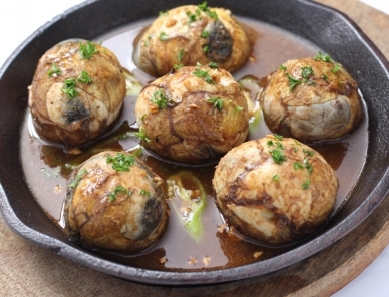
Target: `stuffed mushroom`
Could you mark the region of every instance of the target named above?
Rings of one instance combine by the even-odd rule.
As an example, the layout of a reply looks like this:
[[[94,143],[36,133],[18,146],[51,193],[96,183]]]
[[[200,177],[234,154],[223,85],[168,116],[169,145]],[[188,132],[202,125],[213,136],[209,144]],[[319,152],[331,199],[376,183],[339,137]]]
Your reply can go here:
[[[139,129],[139,136],[142,140],[144,147],[169,160],[190,163],[197,163],[223,154],[246,140],[248,134],[249,116],[246,97],[238,84],[229,72],[223,69],[204,66],[187,66],[162,77],[144,87],[136,101],[135,108],[136,119]]]
[[[29,106],[36,131],[41,138],[50,142],[58,144],[69,150],[91,141],[106,131],[112,126],[120,111],[126,92],[126,85],[121,66],[115,55],[109,50],[98,44],[88,41],[76,39],[61,42],[47,51],[40,59],[31,85],[29,89]]]
[[[316,57],[312,57],[287,61],[274,73],[270,75],[268,85],[262,93],[260,99],[265,121],[271,131],[285,136],[292,137],[304,142],[313,142],[323,140],[331,140],[339,138],[348,134],[358,126],[362,117],[362,106],[357,83],[341,65],[332,60],[330,56],[319,53]]]
[[[226,221],[243,235],[260,242],[273,245],[288,244],[303,239],[317,230],[328,220],[333,210],[339,185],[338,180],[332,168],[319,153],[305,145],[291,138],[284,138],[280,136],[268,135],[267,137],[257,140],[246,142],[228,152],[221,160],[216,169],[213,181],[213,185],[216,193],[216,202]]]
[[[70,176],[67,185],[67,194],[64,213],[66,229],[71,239],[77,241],[89,248],[130,254],[145,250],[154,245],[162,236],[167,226],[168,218],[168,207],[161,190],[162,180],[131,154],[108,151],[95,155],[76,168]]]
[[[153,76],[161,76],[166,74],[176,65],[194,66],[198,62],[204,64],[211,62],[217,62],[220,67],[232,72],[242,66],[247,60],[252,50],[252,46],[248,37],[245,31],[241,25],[233,16],[230,10],[219,8],[209,8],[206,2],[197,6],[191,5],[179,7],[160,14],[160,15],[153,23],[141,36],[136,44],[133,59],[136,65],[141,69]]]

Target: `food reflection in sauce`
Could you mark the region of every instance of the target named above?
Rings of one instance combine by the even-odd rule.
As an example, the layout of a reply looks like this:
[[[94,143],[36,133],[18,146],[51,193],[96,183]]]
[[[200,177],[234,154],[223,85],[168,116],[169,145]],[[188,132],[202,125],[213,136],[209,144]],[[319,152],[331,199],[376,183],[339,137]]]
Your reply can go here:
[[[215,164],[199,167],[186,167],[171,163],[164,162],[139,148],[138,141],[134,135],[137,131],[133,113],[135,97],[127,96],[119,119],[111,134],[106,135],[88,147],[84,154],[76,156],[66,155],[61,148],[49,146],[29,136],[27,114],[22,128],[21,149],[21,160],[27,181],[33,194],[42,208],[55,223],[62,224],[61,212],[65,196],[66,178],[72,169],[92,155],[104,150],[123,150],[135,152],[162,178],[166,179],[182,170],[189,170],[201,181],[207,193],[206,208],[202,214],[202,221],[204,228],[201,240],[197,242],[182,226],[182,218],[172,212],[169,225],[164,236],[151,250],[140,255],[129,257],[100,252],[105,258],[129,265],[148,269],[169,270],[215,269],[217,267],[233,267],[266,259],[286,251],[292,247],[286,247],[274,249],[258,245],[245,241],[224,229],[225,225],[214,203],[214,193],[211,185]],[[237,79],[250,75],[261,78],[272,72],[289,59],[316,55],[319,49],[305,41],[284,31],[263,23],[246,18],[238,19],[256,32],[257,41],[255,45],[252,59],[232,75]],[[335,206],[335,212],[344,203],[358,178],[365,161],[368,139],[366,115],[361,125],[354,133],[336,142],[319,143],[314,145],[315,150],[319,151],[336,172],[340,185]],[[136,78],[144,85],[154,78],[137,69],[130,58],[132,47],[131,42],[143,28],[150,24],[152,20],[144,20],[119,29],[95,39],[114,52],[124,67],[133,73]],[[249,139],[258,139],[270,133],[259,112],[250,125]],[[367,115],[365,105],[363,113]]]

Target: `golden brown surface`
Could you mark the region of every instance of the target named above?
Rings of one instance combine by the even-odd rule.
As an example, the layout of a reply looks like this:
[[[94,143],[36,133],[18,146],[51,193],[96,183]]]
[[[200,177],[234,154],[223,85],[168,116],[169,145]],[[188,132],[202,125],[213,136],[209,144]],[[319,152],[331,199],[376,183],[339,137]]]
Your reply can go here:
[[[194,5],[188,5],[175,8],[159,16],[153,23],[143,34],[137,45],[134,55],[134,59],[137,66],[149,74],[157,77],[167,74],[175,65],[180,64],[187,66],[195,65],[198,63],[205,65],[211,62],[217,62],[220,67],[232,72],[242,66],[247,60],[251,52],[251,44],[245,31],[232,15],[230,10],[219,8],[210,8],[207,12],[199,10],[199,7]],[[217,15],[210,16],[210,13],[216,13]]]
[[[21,238],[9,229],[2,218],[0,222],[0,296],[26,296],[30,297],[55,296],[132,296],[221,296],[225,297],[234,296],[259,296],[259,292],[264,296],[329,296],[344,286],[353,279],[375,259],[389,242],[389,199],[386,199],[360,227],[338,242],[314,256],[281,271],[264,276],[228,284],[206,287],[181,288],[155,287],[130,283],[95,271],[63,258],[48,250],[43,249]],[[329,5],[341,10],[351,17],[374,42],[387,58],[389,58],[389,44],[387,40],[387,33],[389,29],[389,16],[382,13],[356,0],[320,0],[316,2]],[[327,265],[322,265],[325,258]],[[316,269],[319,265],[322,269]]]
[[[327,220],[333,209],[339,185],[338,180],[333,169],[319,153],[291,138],[276,139],[272,134],[263,138],[246,142],[231,150],[221,159],[217,166],[213,180],[213,184],[216,194],[216,202],[225,219],[241,233],[251,238],[270,244],[285,244],[301,239],[312,233]],[[273,151],[281,154],[281,158],[274,158]],[[302,167],[295,167],[298,163]]]

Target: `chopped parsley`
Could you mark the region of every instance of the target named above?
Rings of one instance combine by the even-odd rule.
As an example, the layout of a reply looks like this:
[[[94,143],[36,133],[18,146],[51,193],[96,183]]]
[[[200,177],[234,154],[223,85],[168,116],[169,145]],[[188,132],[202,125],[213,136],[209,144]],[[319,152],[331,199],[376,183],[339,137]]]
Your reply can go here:
[[[285,150],[285,147],[279,142],[275,142],[275,145],[279,148],[277,149],[284,150]]]
[[[151,101],[158,106],[159,111],[160,110],[167,107],[170,102],[171,104],[172,100],[165,96],[162,89],[158,89],[150,98]]]
[[[283,71],[286,71],[287,69],[287,67],[283,65],[280,65],[279,69]]]
[[[148,137],[147,136],[142,128],[141,130],[140,128],[139,132],[135,133],[134,132],[134,136],[135,136],[143,141],[147,143],[151,142],[151,139]]]
[[[209,45],[204,45],[203,47],[203,51],[206,53],[210,52],[210,50]]]
[[[331,70],[331,72],[336,73],[341,69],[341,66],[339,64],[335,64]]]
[[[235,108],[236,111],[239,112],[243,110],[245,108],[239,105],[236,105]]]
[[[97,51],[94,43],[89,41],[86,41],[86,44],[80,43],[79,48],[79,53],[82,59],[86,59],[88,60],[95,54],[99,52]]]
[[[78,185],[80,181],[88,172],[84,169],[80,172],[79,172],[75,179],[74,179],[72,183],[70,183],[68,187],[71,188],[76,188]]]
[[[308,163],[308,159],[304,159],[304,166],[307,170],[309,174],[312,174],[313,170],[313,168],[312,164]]]
[[[76,97],[79,93],[80,92],[77,92],[75,88],[76,88],[76,80],[73,78],[67,78],[69,79],[64,80],[64,84],[62,88],[61,87],[61,91],[67,94],[70,99],[72,99]]]
[[[314,58],[314,60],[321,60],[326,62],[330,62],[332,63],[333,61],[331,57],[332,56],[327,55],[329,54],[324,54],[319,51],[319,52]]]
[[[207,71],[203,70],[199,69],[201,68],[196,68],[194,72],[192,74],[200,78],[204,78],[205,81],[210,84],[214,84],[216,83],[212,78],[210,74]]]
[[[326,82],[328,82],[328,78],[329,79],[327,75],[325,74],[323,74],[322,77]]]
[[[268,146],[273,146],[273,141],[272,140],[268,140],[267,143]]]
[[[218,69],[219,67],[217,63],[215,62],[211,62],[207,65],[211,68],[214,69]]]
[[[207,1],[202,2],[204,3],[198,5],[198,8],[202,11],[206,13],[207,15],[216,20],[218,20],[218,17],[216,12],[215,11],[211,11],[209,7],[207,5]]]
[[[108,198],[109,196],[109,201],[111,202],[115,201],[118,195],[125,195],[123,196],[127,197],[131,195],[131,191],[127,189],[120,185],[115,187],[113,192],[109,193]]]
[[[60,75],[61,73],[61,69],[54,63],[53,62],[50,70],[48,70],[47,74],[50,78],[51,77],[55,74],[56,75]]]
[[[125,155],[121,153],[117,153],[116,157],[112,157],[110,156],[106,158],[106,163],[108,164],[112,164],[112,168],[117,171],[129,171],[131,166],[134,164],[135,158],[134,156],[129,155]]]
[[[280,164],[285,161],[286,161],[286,158],[282,151],[278,149],[271,151],[271,156],[273,160],[275,163]]]
[[[277,175],[275,175],[272,177],[273,181],[274,181],[278,182],[279,180],[279,175],[275,174]]]
[[[303,152],[309,156],[313,156],[314,154],[314,152],[309,150],[303,149]]]
[[[222,109],[224,102],[224,100],[222,98],[218,97],[213,97],[215,98],[210,98],[206,100],[207,102],[212,103],[213,103],[214,106],[220,110]]]
[[[142,189],[139,191],[139,195],[144,195],[150,197],[151,193],[148,191]]]
[[[293,90],[298,84],[305,83],[309,85],[315,85],[315,83],[314,81],[309,79],[310,76],[315,74],[312,68],[313,67],[308,66],[302,67],[301,66],[302,74],[301,72],[302,78],[303,79],[298,79],[292,76],[288,73],[286,74],[290,84],[290,90]]]
[[[294,170],[302,169],[306,167],[301,163],[299,162],[294,162],[293,165]]]
[[[189,27],[193,22],[196,22],[198,17],[200,16],[201,12],[201,11],[197,9],[195,13],[190,13],[192,12],[188,11],[186,13],[188,17],[188,21],[187,23]]]
[[[308,179],[307,180],[306,179],[302,185],[302,187],[304,190],[308,189],[311,183],[311,181],[312,180]]]
[[[159,16],[168,16],[169,14],[169,10],[165,10],[167,11],[161,11],[159,12]]]
[[[77,81],[79,81],[85,84],[88,84],[92,82],[92,81],[89,75],[86,71],[83,70],[79,76],[77,77]]]
[[[283,140],[283,136],[275,134],[272,135],[278,140],[281,141]]]
[[[178,51],[177,56],[178,60],[180,63],[184,54],[184,48],[182,48]]]
[[[209,31],[207,30],[205,30],[201,32],[201,37],[203,38],[207,38],[209,35]]]
[[[163,31],[162,31],[159,36],[159,38],[161,41],[165,41],[169,39],[169,35],[167,34]]]

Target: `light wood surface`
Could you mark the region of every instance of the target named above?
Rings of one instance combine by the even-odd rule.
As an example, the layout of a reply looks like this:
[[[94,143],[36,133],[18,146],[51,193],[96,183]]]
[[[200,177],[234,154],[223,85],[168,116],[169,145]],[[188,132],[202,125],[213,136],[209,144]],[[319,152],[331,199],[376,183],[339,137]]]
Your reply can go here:
[[[330,247],[311,257],[294,265],[275,273],[259,277],[227,284],[214,286],[186,288],[164,287],[155,287],[142,285],[120,280],[82,266],[61,257],[50,251],[41,248],[16,235],[6,224],[0,215],[0,296],[26,296],[30,297],[59,296],[161,296],[251,296],[329,296],[347,284],[368,266],[381,252],[389,242],[389,199],[386,199],[363,224],[346,237]],[[356,0],[318,0],[317,2],[331,6],[345,13],[354,20],[373,41],[389,60],[389,44],[387,39],[389,27],[389,16],[374,9]]]

